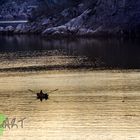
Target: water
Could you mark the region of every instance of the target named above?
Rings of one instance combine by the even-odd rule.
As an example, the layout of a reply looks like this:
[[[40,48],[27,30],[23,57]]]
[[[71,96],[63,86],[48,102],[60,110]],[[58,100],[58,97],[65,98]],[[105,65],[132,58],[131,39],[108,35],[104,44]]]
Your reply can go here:
[[[18,128],[14,127],[6,128],[0,139],[5,140],[11,140],[15,139],[22,140],[68,140],[66,139],[75,140],[91,140],[96,139],[103,140],[107,140],[111,139],[116,140],[139,140],[140,124],[140,73],[138,69],[140,65],[139,46],[139,41],[135,40],[101,40],[91,39],[59,40],[50,40],[42,39],[36,36],[16,36],[12,37],[0,37],[1,46],[0,47],[0,99],[0,112],[8,117],[10,121],[14,118],[16,118],[16,124],[18,124]],[[41,102],[36,99],[36,92],[38,92],[42,89],[44,91],[50,91],[56,89],[60,89],[56,92],[49,94],[49,100]],[[17,121],[24,118],[23,129]],[[28,89],[35,91],[31,93]]]
[[[17,26],[17,25],[21,24],[25,24],[28,23],[28,20],[8,20],[10,21],[4,20],[0,20],[0,26],[3,27],[11,26],[11,25],[16,28]]]
[[[6,37],[0,37],[0,59],[2,60],[0,63],[0,70],[24,70],[28,71],[33,70],[37,70],[60,69],[87,68],[112,69],[140,69],[140,54],[139,56],[140,48],[140,40],[114,39],[75,39],[47,40],[41,38],[37,36],[8,36]]]
[[[18,24],[23,23],[27,23],[29,21],[25,20],[15,20],[5,21],[1,21],[0,19],[0,24],[16,24],[14,23]]]

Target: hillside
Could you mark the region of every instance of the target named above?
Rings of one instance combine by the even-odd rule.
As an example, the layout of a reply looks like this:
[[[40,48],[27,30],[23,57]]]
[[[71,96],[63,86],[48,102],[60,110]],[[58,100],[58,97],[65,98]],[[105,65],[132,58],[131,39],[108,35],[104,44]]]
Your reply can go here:
[[[26,0],[15,1],[7,0],[2,5],[0,8],[1,9],[0,18],[3,19],[28,19],[29,23],[23,26],[19,25],[18,30],[16,29],[15,33],[38,33],[42,34],[46,36],[51,35],[103,35],[132,36],[139,36],[140,32],[140,1],[136,0],[112,0],[114,1],[106,0],[107,1],[101,0],[88,0],[90,1],[82,0],[76,0],[78,1],[70,0],[32,0],[29,2]]]

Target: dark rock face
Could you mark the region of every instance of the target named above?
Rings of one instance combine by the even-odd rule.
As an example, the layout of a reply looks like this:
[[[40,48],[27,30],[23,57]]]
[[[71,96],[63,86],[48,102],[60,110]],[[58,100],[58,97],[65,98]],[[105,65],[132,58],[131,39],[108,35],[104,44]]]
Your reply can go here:
[[[16,29],[15,27],[16,32],[28,33],[29,32],[34,33],[36,32],[41,33],[46,36],[51,35],[105,35],[126,36],[124,35],[136,36],[140,36],[140,1],[138,0],[87,0],[32,0],[30,1],[30,5],[38,5],[38,7],[35,11],[35,13],[40,13],[40,15],[34,14],[37,16],[32,15],[29,9],[29,2],[26,0],[18,0],[23,2],[19,4],[16,0],[14,4],[17,4],[17,6],[12,6],[15,12],[8,12],[5,14],[0,13],[0,19],[4,15],[6,19],[13,19],[15,14],[26,18],[29,14],[33,19],[31,23],[29,23],[23,27],[20,24]],[[16,13],[16,9],[20,4],[20,8]],[[4,7],[9,3],[5,1]],[[42,9],[41,5],[45,6]],[[27,7],[24,5],[28,5]]]
[[[138,29],[139,31],[140,23],[140,1],[136,0],[118,0],[112,1],[108,0],[106,1],[100,0],[100,1],[98,0],[94,8],[95,12],[89,19],[87,23],[87,27],[91,27],[92,29],[96,29],[100,27],[102,31],[107,31],[116,33],[119,32],[123,34],[132,33],[132,32],[137,34]]]
[[[77,4],[83,0],[45,0],[45,1],[48,5],[49,7],[60,6],[65,7]]]

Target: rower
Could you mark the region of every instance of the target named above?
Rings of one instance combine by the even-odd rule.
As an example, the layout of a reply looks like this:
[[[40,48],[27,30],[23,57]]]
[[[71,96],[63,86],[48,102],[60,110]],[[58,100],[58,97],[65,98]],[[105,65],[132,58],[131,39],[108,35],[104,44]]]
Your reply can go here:
[[[37,95],[37,99],[40,99],[41,103],[43,99],[48,100],[48,96],[50,96],[46,93],[43,93],[42,89],[39,94],[38,92]]]

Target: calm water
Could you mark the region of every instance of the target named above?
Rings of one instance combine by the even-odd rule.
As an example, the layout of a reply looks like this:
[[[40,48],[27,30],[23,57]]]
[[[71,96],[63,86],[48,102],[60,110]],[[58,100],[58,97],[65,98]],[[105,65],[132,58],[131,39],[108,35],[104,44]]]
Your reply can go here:
[[[83,68],[95,68],[118,69],[135,69],[140,68],[140,40],[135,40],[119,39],[121,40],[113,39],[104,39],[106,40],[100,39],[101,40],[95,39],[68,39],[62,40],[64,39],[58,40],[46,40],[36,36],[9,36],[5,37],[0,37],[0,59],[2,60],[0,63],[0,70],[37,70],[60,69]]]
[[[14,37],[0,37],[0,109],[0,113],[9,118],[10,124],[10,129],[7,127],[4,132],[0,137],[1,140],[50,140],[114,140],[140,140],[140,123],[140,72],[138,68],[140,68],[139,41],[135,40],[104,40],[90,39],[62,40],[46,40],[33,36],[29,37],[25,36],[16,36]],[[39,92],[41,89],[48,92],[55,89],[60,89],[56,92],[49,94],[49,100],[41,102],[36,99],[36,92]],[[11,126],[11,122],[13,118],[17,118],[15,123],[19,126]],[[20,125],[19,120],[25,118],[22,129]],[[102,68],[105,70],[96,70],[92,68]],[[29,92],[30,88],[33,92]]]

